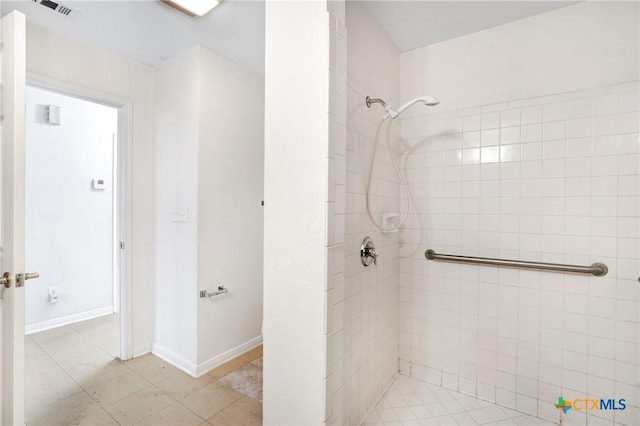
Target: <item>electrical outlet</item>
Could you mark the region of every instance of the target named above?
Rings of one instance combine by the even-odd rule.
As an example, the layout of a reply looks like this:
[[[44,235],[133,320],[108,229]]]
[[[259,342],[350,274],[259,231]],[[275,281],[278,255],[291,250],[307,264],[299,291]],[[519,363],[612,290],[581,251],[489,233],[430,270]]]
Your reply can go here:
[[[52,303],[57,303],[57,302],[59,298],[59,287],[50,287],[48,288],[49,298],[49,302]]]

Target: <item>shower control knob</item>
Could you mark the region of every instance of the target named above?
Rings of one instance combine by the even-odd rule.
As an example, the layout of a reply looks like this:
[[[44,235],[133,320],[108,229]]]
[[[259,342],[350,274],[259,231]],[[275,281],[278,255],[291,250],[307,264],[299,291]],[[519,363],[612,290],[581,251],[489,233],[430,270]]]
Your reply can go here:
[[[372,263],[377,266],[377,261],[378,255],[376,251],[374,243],[368,235],[364,239],[361,245],[360,252],[361,260],[362,264],[366,267],[370,266]]]

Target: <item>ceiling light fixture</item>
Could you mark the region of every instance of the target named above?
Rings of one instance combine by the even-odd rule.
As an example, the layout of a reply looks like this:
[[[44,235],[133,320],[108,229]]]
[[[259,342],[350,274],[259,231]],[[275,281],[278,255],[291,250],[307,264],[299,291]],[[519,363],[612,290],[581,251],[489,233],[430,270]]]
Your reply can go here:
[[[162,2],[192,17],[199,16],[203,16],[218,5],[221,0],[162,0]]]

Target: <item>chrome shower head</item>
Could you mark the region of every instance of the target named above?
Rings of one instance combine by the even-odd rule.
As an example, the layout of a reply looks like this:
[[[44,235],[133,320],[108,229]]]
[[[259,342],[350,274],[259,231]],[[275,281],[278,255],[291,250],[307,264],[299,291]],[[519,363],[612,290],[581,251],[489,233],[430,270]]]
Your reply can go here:
[[[440,103],[438,99],[432,96],[424,96],[412,100],[403,105],[397,109],[397,114],[399,115],[400,114],[414,104],[420,102],[424,103],[427,106],[434,106],[439,104]]]
[[[390,117],[393,119],[397,118],[399,115],[411,106],[416,103],[421,102],[428,106],[434,106],[439,104],[440,102],[436,97],[430,96],[425,96],[414,99],[406,103],[397,109],[393,108],[380,99],[373,99],[368,96],[365,98],[366,104],[369,109],[373,103],[380,103],[384,108],[387,113],[386,117]]]

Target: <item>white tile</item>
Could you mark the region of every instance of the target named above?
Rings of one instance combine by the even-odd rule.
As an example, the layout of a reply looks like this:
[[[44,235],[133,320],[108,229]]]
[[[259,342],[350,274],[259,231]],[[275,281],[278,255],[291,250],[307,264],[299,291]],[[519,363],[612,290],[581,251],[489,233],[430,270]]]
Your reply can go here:
[[[533,142],[531,143],[525,143],[521,144],[521,156],[523,161],[534,160],[538,160],[542,158],[542,142]]]
[[[520,161],[520,145],[500,145],[500,161],[503,162],[516,161]]]
[[[564,158],[566,154],[566,147],[564,139],[558,139],[554,140],[545,140],[543,143],[543,159]]]
[[[530,98],[526,99],[521,99],[515,100],[508,102],[508,108],[513,109],[517,108],[521,108],[533,106],[539,104],[539,102],[538,98]]]
[[[607,135],[605,136],[598,136],[593,138],[593,155],[615,155],[618,153],[619,139],[618,135]]]
[[[564,120],[566,113],[566,106],[564,102],[558,102],[556,103],[552,103],[543,105],[543,121],[546,122]]]
[[[485,146],[498,145],[500,142],[500,129],[491,129],[489,130],[482,130],[480,140],[481,138],[481,146]]]
[[[596,176],[597,177],[592,177],[591,190],[592,196],[613,196],[617,195],[618,185],[618,178],[613,176],[604,176],[600,177]]]
[[[377,409],[377,416],[385,423],[396,421],[400,420],[395,411],[392,407],[387,408]]]
[[[518,179],[521,174],[521,166],[519,161],[505,161],[500,164],[500,179]],[[514,149],[507,153],[507,158],[517,158],[517,149]]]
[[[639,92],[637,91],[628,92],[620,93],[618,98],[619,106],[619,112],[631,112],[638,111],[640,107]]]
[[[618,173],[621,175],[634,175],[636,176],[640,174],[640,157],[636,154],[630,154],[626,155],[620,155],[618,158]]]
[[[619,174],[618,172],[619,160],[619,156],[599,156],[592,158],[592,176],[611,176]]]
[[[521,142],[524,143],[530,142],[534,142],[542,140],[542,124],[530,124],[528,125],[523,125],[521,128]]]
[[[517,394],[516,401],[516,408],[520,411],[534,416],[537,415],[537,399],[532,397],[521,394]]]
[[[345,183],[345,172],[346,168],[345,161],[345,157],[341,156],[342,155],[337,155],[335,158],[335,183],[338,184],[344,185]]]
[[[509,105],[505,102],[501,102],[503,103],[497,103],[486,105],[481,106],[481,112],[483,113],[487,113],[499,111],[506,109]]]
[[[534,123],[538,123],[542,121],[542,106],[538,105],[522,108],[521,113],[521,124],[524,125]]]
[[[635,425],[640,424],[640,408],[632,406],[628,406],[628,408],[624,410],[618,411],[615,412],[614,417],[616,424],[629,425]]]
[[[621,382],[633,385],[637,376],[639,372],[639,366],[635,363],[627,363],[625,362],[617,361],[614,363],[615,367],[615,379],[617,382]],[[612,377],[612,374],[604,377]]]
[[[610,115],[618,113],[618,94],[607,94],[609,95],[600,96],[593,99],[593,115]]]
[[[511,109],[505,110],[500,112],[500,126],[503,127],[520,126],[520,109]]]
[[[481,116],[481,127],[483,130],[488,129],[494,129],[500,127],[500,112],[491,112],[489,113],[483,113]]]
[[[618,212],[620,216],[637,216],[640,210],[639,205],[640,207],[639,198],[635,196],[619,196],[618,199]]]
[[[490,147],[485,147],[481,149],[481,154],[480,161],[483,163],[494,163],[500,161],[499,152],[499,146],[492,146]]]
[[[576,138],[572,139],[568,139],[566,142],[566,153],[567,157],[578,157],[591,156],[593,152],[593,143],[591,138]]]
[[[640,195],[640,180],[635,176],[620,176],[618,182],[618,195],[623,196],[636,196]]]
[[[543,177],[551,178],[556,177],[564,177],[566,174],[566,164],[564,159],[549,159],[544,161],[543,162]]]
[[[481,134],[480,131],[465,131],[462,135],[462,146],[465,148],[480,147],[480,138]]]
[[[514,127],[504,127],[500,129],[500,144],[516,144],[520,142],[520,126]]]
[[[496,396],[496,389],[494,385],[487,384],[481,383],[477,383],[477,393],[478,397],[488,401],[495,401],[496,399],[495,394]]]
[[[578,138],[587,137],[591,136],[592,132],[592,120],[589,118],[582,118],[578,119],[572,119],[567,121],[567,138]]]
[[[496,402],[497,404],[505,407],[514,408],[516,407],[516,393],[508,391],[497,388],[496,391]]]
[[[618,129],[621,134],[634,133],[638,133],[640,126],[640,118],[638,112],[633,112],[629,113],[619,114],[619,123],[618,127],[614,127],[613,123],[606,123],[611,127],[606,130],[611,130],[614,128]]]
[[[633,82],[622,83],[609,86],[606,88],[608,92],[617,93],[621,93],[631,91],[636,91],[640,90],[640,83],[637,81],[631,81]]]
[[[563,370],[562,375],[562,382],[563,392],[572,391],[580,392],[586,389],[587,383],[587,375],[582,372],[573,371],[569,370]]]
[[[568,158],[565,163],[566,167],[566,176],[570,177],[583,176],[591,176],[591,159],[587,157],[585,158]]]
[[[462,150],[462,163],[465,164],[475,164],[479,163],[480,159],[480,149],[478,148],[471,148],[467,149]]]
[[[593,136],[612,135],[618,133],[618,115],[610,115],[608,116],[604,116],[594,117],[593,122]],[[629,131],[622,131],[623,119],[620,115],[620,123],[621,133],[629,133],[634,131],[632,126]],[[623,123],[627,126],[631,123]],[[636,132],[639,130],[635,130]]]
[[[463,130],[464,132],[480,130],[481,128],[481,119],[480,115],[472,115],[470,116],[465,116],[463,119]]]
[[[576,99],[568,101],[566,105],[566,113],[568,119],[572,119],[590,117],[592,113],[592,98],[584,98],[582,99]]]
[[[566,136],[565,125],[565,121],[557,121],[553,122],[544,122],[542,129],[543,136],[543,140],[549,140],[564,139]]]
[[[411,407],[406,406],[404,407],[395,407],[394,410],[399,420],[404,421],[406,421],[415,420],[416,418],[411,408]]]
[[[346,208],[345,185],[335,185],[335,214],[344,214],[346,209]]]

